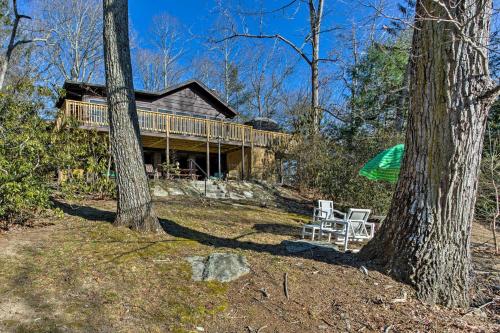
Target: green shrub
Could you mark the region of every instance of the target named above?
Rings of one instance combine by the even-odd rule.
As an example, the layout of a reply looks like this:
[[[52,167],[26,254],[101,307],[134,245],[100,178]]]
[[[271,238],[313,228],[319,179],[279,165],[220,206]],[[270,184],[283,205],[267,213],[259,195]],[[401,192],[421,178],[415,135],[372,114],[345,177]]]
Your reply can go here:
[[[49,191],[45,172],[47,162],[51,159],[47,149],[49,141],[48,123],[40,118],[37,112],[41,105],[30,100],[25,100],[15,97],[18,95],[7,92],[0,95],[0,218],[4,223],[21,222],[25,221],[31,213],[48,207],[49,201]]]
[[[53,157],[53,166],[59,175],[58,185],[63,194],[67,196],[84,195],[90,195],[100,197],[114,197],[116,191],[115,182],[110,176],[112,166],[110,157],[108,136],[102,133],[81,129],[78,128],[76,123],[70,119],[64,119],[52,134],[52,148],[55,153]]]
[[[109,176],[110,163],[108,137],[95,132],[78,129],[76,124],[69,119],[57,123],[51,120],[57,118],[46,113],[41,116],[43,108],[39,92],[32,84],[24,84],[0,94],[0,226],[7,229],[11,223],[23,223],[33,215],[50,208],[50,197],[55,189],[61,190],[63,195],[91,195],[101,197],[110,197],[115,195],[115,182]],[[58,174],[69,176],[61,183],[55,181]]]
[[[402,137],[379,131],[376,136],[358,135],[353,139],[352,144],[346,145],[339,141],[324,137],[318,137],[314,139],[306,139],[296,146],[292,154],[292,159],[297,160],[297,172],[294,184],[304,191],[312,192],[315,197],[319,198],[332,199],[338,207],[345,209],[351,207],[372,209],[377,214],[385,214],[390,204],[394,188],[394,184],[369,180],[359,175],[359,171],[364,164],[382,150],[402,142]]]

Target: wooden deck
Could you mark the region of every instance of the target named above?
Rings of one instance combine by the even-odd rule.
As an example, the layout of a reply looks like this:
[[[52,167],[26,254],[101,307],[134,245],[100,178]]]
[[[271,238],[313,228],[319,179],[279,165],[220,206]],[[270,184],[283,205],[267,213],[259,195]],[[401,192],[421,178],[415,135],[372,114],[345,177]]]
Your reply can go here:
[[[229,122],[186,116],[173,115],[164,113],[138,110],[139,123],[142,134],[165,137],[166,138],[182,138],[188,140],[211,142],[215,142],[221,140],[222,143],[236,146],[261,147],[286,146],[291,139],[291,135],[285,133],[257,130],[250,126]],[[71,117],[75,119],[85,128],[94,128],[98,130],[109,130],[108,123],[108,118],[107,105],[70,100],[65,100],[62,110],[65,116]]]

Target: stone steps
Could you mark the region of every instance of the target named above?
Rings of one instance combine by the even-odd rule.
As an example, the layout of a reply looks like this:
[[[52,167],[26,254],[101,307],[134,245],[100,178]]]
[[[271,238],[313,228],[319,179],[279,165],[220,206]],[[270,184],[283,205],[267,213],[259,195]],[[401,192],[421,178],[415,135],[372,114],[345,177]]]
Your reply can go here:
[[[272,199],[272,194],[264,187],[258,184],[246,182],[223,182],[211,180],[208,180],[206,184],[206,197],[214,199],[248,200],[255,200],[264,201]],[[162,183],[160,182],[155,183],[152,187],[153,196],[162,197],[182,195],[195,196],[205,196],[205,181],[171,181]]]
[[[211,181],[207,181],[206,186],[206,196],[210,198],[221,199],[227,198],[228,197],[228,193],[224,186],[218,184]],[[203,181],[194,181],[192,184],[193,187],[197,189],[197,190],[200,194],[205,195],[205,182]]]

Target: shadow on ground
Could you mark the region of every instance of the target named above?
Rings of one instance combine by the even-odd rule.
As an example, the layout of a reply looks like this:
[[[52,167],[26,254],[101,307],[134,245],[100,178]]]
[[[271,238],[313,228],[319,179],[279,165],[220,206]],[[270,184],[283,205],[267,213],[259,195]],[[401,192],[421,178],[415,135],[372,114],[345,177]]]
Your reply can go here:
[[[236,249],[267,253],[273,255],[290,256],[319,261],[331,264],[350,266],[358,268],[366,263],[362,262],[356,258],[354,254],[350,253],[339,252],[332,248],[314,248],[305,250],[301,252],[289,253],[283,244],[263,244],[250,241],[243,241],[238,238],[226,238],[193,229],[171,220],[160,217],[160,222],[163,229],[166,233],[174,237],[186,239],[194,241],[198,243],[216,248],[223,248]],[[112,223],[114,219],[115,213],[90,206],[72,205],[54,200],[54,205],[64,211],[66,214],[83,218],[87,220]],[[293,237],[300,234],[300,228],[288,225],[272,224],[254,224],[255,231],[250,234],[265,233],[269,233]]]
[[[300,227],[296,226],[289,225],[276,223],[271,224],[267,224],[263,223],[264,224],[256,224],[252,227],[258,233],[265,233],[277,235],[295,237],[300,234],[302,229]]]

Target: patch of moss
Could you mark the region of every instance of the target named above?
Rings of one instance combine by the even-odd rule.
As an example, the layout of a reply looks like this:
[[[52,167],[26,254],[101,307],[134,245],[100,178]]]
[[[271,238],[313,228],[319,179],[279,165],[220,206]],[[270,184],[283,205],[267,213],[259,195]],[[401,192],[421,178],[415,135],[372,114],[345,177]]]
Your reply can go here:
[[[227,284],[216,281],[208,281],[204,282],[204,284],[209,291],[211,293],[214,295],[219,295],[224,294],[227,292],[228,288]]]

